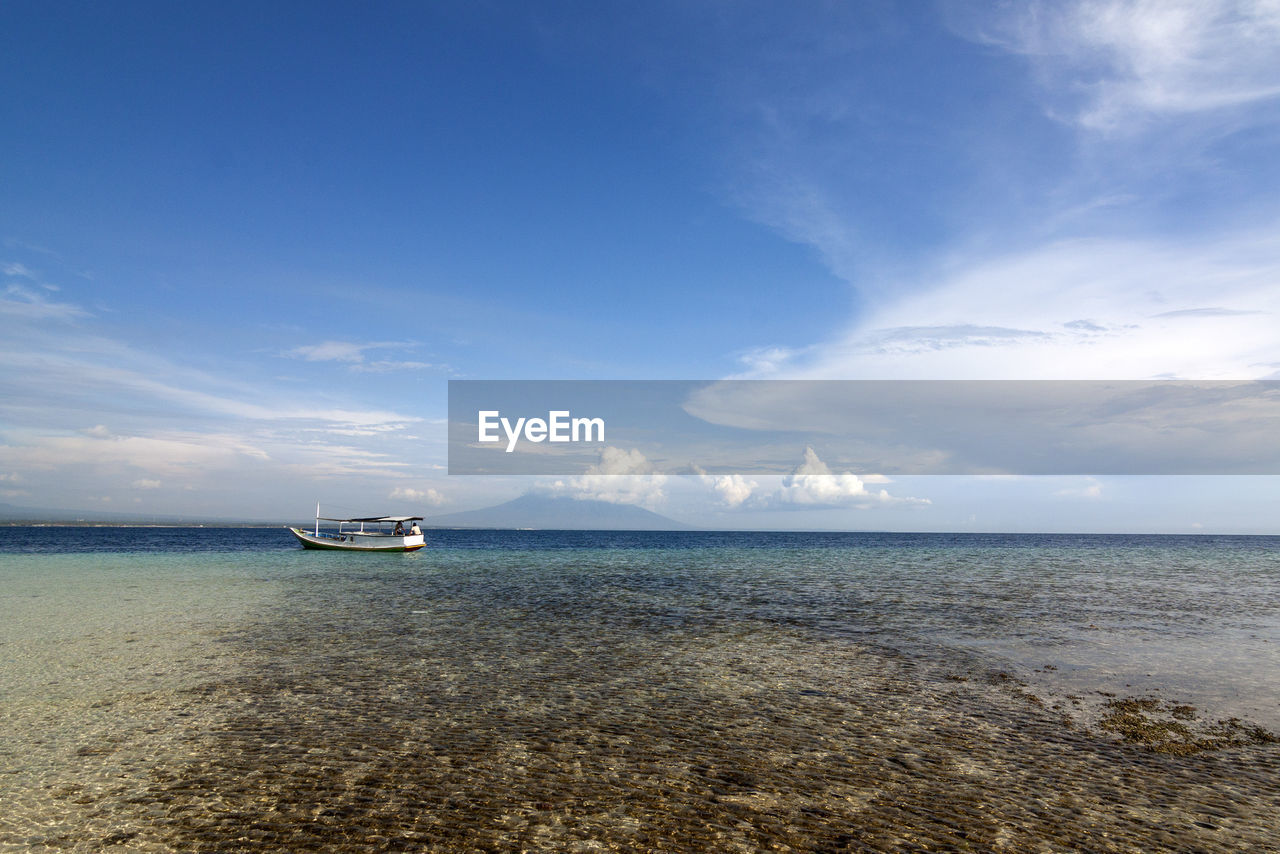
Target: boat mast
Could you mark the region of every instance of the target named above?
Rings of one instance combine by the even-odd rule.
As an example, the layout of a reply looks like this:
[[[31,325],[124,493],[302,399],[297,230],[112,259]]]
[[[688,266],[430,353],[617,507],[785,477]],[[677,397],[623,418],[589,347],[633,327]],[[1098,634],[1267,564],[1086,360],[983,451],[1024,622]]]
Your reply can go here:
[[[315,536],[319,536],[320,507],[319,502],[317,501],[316,509],[315,532]]]

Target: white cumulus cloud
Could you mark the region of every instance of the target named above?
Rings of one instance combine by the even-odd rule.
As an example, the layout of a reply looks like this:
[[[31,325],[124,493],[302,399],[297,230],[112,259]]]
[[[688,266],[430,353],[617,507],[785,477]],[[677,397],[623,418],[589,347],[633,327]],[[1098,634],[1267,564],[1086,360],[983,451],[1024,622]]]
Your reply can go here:
[[[666,498],[663,488],[668,476],[654,472],[654,467],[638,449],[625,450],[607,445],[601,452],[598,462],[590,466],[584,475],[555,480],[540,487],[541,491],[582,500],[598,500],[612,503],[654,506]]]
[[[747,479],[740,474],[712,475],[707,473],[695,464],[694,469],[700,482],[711,487],[718,495],[721,501],[730,508],[740,507],[749,500],[759,485],[756,481]]]
[[[849,506],[867,508],[878,505],[903,504],[922,505],[932,503],[927,499],[891,496],[884,488],[874,491],[868,489],[866,481],[851,472],[833,473],[827,464],[822,461],[812,447],[807,447],[802,462],[785,478],[777,489],[762,498],[761,504],[777,509],[791,508],[800,509]],[[876,482],[883,482],[883,478],[876,477]]]

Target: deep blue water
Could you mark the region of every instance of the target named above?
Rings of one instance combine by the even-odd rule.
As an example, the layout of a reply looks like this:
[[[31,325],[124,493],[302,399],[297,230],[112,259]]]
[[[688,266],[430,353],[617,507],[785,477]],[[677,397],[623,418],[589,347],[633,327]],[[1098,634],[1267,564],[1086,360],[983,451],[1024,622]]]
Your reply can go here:
[[[1140,549],[1175,549],[1189,554],[1218,555],[1233,553],[1280,554],[1280,536],[1164,535],[1142,534],[1041,534],[722,531],[668,532],[595,531],[427,530],[428,548],[493,550],[632,549],[690,550],[695,549],[917,550],[922,549],[1005,550],[1045,549],[1081,551]],[[285,528],[151,527],[14,527],[0,527],[0,553],[153,552],[251,552],[301,548]]]

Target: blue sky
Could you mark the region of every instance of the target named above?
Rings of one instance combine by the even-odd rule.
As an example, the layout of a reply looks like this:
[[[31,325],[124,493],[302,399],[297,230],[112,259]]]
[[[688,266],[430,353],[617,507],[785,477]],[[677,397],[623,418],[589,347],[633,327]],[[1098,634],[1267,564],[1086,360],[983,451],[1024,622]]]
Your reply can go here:
[[[445,392],[448,378],[1250,379],[1280,376],[1280,156],[1280,12],[1266,2],[1098,3],[761,3],[7,4],[0,25],[0,500],[19,505],[271,518],[304,516],[316,498],[358,512],[449,512],[498,502],[531,488],[638,503],[694,523],[728,527],[1279,531],[1276,478],[846,478],[796,454],[797,480],[749,484],[653,475],[633,457],[572,483],[445,476]],[[767,496],[805,494],[782,509]]]

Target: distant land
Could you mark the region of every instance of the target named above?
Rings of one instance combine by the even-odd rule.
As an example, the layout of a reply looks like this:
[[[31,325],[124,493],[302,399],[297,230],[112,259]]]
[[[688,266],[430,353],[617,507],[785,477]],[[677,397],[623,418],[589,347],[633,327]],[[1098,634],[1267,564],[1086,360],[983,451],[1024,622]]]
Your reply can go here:
[[[425,526],[439,528],[464,528],[570,530],[649,530],[660,531],[695,530],[690,526],[640,507],[595,500],[528,494],[493,507],[426,517]],[[96,510],[70,510],[19,506],[0,502],[0,525],[170,526],[273,527],[282,523],[275,521]],[[310,519],[296,523],[310,526]]]
[[[229,518],[164,514],[150,514],[96,510],[70,510],[19,506],[0,502],[0,525],[58,525],[173,526],[267,527],[277,524],[260,520],[233,519]]]
[[[596,500],[526,494],[510,501],[488,508],[431,516],[426,520],[428,527],[456,528],[545,529],[578,530],[649,530],[662,531],[695,530],[690,526],[640,507]]]

